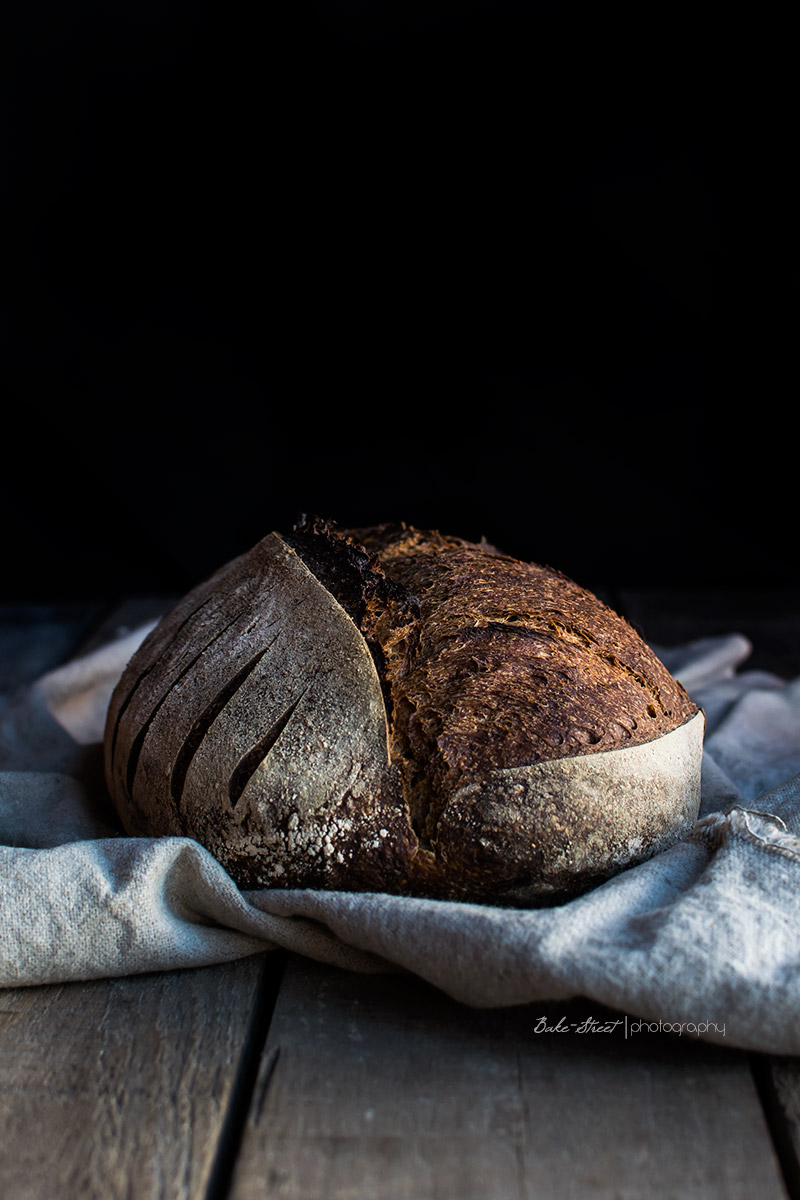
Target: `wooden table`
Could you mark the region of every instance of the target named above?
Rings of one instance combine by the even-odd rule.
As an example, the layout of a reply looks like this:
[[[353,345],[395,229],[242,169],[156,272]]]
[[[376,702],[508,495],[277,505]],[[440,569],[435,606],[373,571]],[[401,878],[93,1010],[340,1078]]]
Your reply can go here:
[[[611,1026],[622,1017],[588,1000],[485,1011],[466,1009],[418,979],[404,975],[358,976],[277,951],[222,966],[84,983],[0,991],[0,1197],[7,1200],[183,1198],[249,1200],[259,1197],[346,1200],[612,1200],[800,1197],[800,1059],[779,1059],[657,1032],[627,1039],[618,1023],[611,1032],[542,1033],[542,1026],[593,1021]],[[800,595],[788,588],[780,592],[622,593],[607,596],[651,641],[669,644],[707,633],[741,631],[755,644],[752,665],[800,676]],[[0,609],[0,686],[19,685],[124,625],[132,626],[163,608],[164,599],[142,599],[111,610],[100,604],[27,605]]]

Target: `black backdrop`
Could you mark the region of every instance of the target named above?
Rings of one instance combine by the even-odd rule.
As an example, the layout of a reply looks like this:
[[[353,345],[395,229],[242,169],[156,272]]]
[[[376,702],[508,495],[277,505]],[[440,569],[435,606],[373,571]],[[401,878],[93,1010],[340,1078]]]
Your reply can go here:
[[[788,485],[762,486],[788,441],[768,417],[769,394],[747,395],[760,351],[741,337],[732,248],[713,157],[720,138],[709,117],[710,50],[694,16],[638,4],[320,2],[273,6],[154,0],[111,5],[77,0],[70,5],[30,5],[19,13],[11,46],[9,356],[16,392],[7,412],[3,461],[5,592],[9,600],[183,590],[272,529],[286,529],[303,510],[355,524],[401,519],[477,539],[482,535],[513,553],[556,565],[587,584],[791,583],[798,572],[781,530]]]

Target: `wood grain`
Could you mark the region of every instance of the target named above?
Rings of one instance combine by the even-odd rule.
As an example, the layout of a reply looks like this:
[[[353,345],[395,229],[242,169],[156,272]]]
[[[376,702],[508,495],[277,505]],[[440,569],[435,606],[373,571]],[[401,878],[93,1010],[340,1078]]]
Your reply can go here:
[[[754,1053],[750,1055],[751,1066],[790,1196],[795,1200],[800,1196],[800,1059],[782,1056],[772,1056]]]
[[[80,1196],[93,1200],[180,1200],[205,1196],[212,1175],[254,1011],[264,955],[223,966],[77,984],[0,991],[0,1120],[5,1134],[0,1144],[0,1194],[10,1200],[71,1200]]]
[[[787,1196],[745,1055],[668,1035],[649,1034],[626,1038],[621,1024],[604,1034],[537,1032],[539,1019],[611,1022],[621,1017],[588,1002],[485,1011],[469,1010],[408,975],[363,977],[291,958],[270,1029],[233,1182],[232,1200],[272,1197],[282,1200],[342,1200],[369,1196],[375,1200],[487,1200],[567,1200],[662,1197],[778,1200]]]
[[[779,1058],[770,1060],[769,1067],[778,1110],[773,1119],[773,1127],[776,1131],[776,1143],[780,1152],[785,1176],[793,1198],[800,1197],[800,1059]]]

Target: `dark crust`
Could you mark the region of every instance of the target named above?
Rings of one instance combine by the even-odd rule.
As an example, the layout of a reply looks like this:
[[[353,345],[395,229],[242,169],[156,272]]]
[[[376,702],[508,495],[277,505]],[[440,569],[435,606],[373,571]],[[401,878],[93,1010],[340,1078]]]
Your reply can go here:
[[[401,601],[405,593],[397,584],[393,584],[362,545],[332,521],[313,515],[303,514],[295,524],[291,532],[282,538],[302,559],[306,565],[346,611],[356,625],[361,626],[370,599],[378,592],[384,605],[389,603],[391,594]]]
[[[392,713],[393,703],[388,681],[382,643],[374,634],[372,613],[391,614],[392,627],[405,627],[419,621],[420,613],[414,599],[401,584],[388,578],[374,557],[349,533],[340,529],[333,521],[314,515],[303,515],[295,524],[291,533],[283,536],[283,540],[297,553],[306,566],[333,596],[362,632],[376,666],[388,714]]]
[[[387,701],[393,758],[400,770],[411,822],[424,847],[435,848],[438,824],[450,794],[465,783],[481,782],[494,770],[643,744],[674,730],[698,711],[686,693],[630,625],[592,594],[558,571],[504,555],[495,547],[396,523],[342,532],[331,522],[308,518],[286,539],[358,624],[373,654]]]
[[[394,711],[393,745],[407,784],[407,799],[422,842],[435,843],[438,820],[450,794],[463,783],[480,782],[493,770],[643,744],[674,730],[698,711],[686,693],[630,625],[593,595],[559,572],[501,554],[497,549],[428,531],[391,529],[378,534],[376,559],[387,576],[414,594],[421,613],[412,657],[404,644],[398,656],[390,634],[382,640]]]
[[[131,834],[194,836],[214,853],[242,887],[328,887],[497,902],[532,884],[554,899],[558,888],[571,895],[592,883],[585,871],[578,879],[549,852],[561,845],[561,809],[555,811],[551,833],[531,835],[539,812],[521,785],[502,776],[502,769],[647,743],[679,727],[698,711],[635,630],[588,592],[557,571],[511,558],[492,546],[394,523],[351,531],[316,517],[305,517],[282,540],[290,549],[276,558],[271,548],[262,561],[257,547],[186,598],[141,648],[124,673],[110,707],[106,744],[109,787]],[[238,804],[253,769],[292,720],[297,697],[257,739],[229,777],[227,805],[205,791],[194,802],[191,829],[179,803],[187,763],[236,688],[263,654],[263,639],[226,674],[217,642],[238,626],[246,640],[257,616],[267,562],[274,587],[287,583],[275,564],[284,558],[296,572],[295,554],[354,622],[372,656],[383,693],[392,756],[366,787],[331,797],[308,823],[278,796],[262,807]],[[193,679],[201,663],[221,667],[208,702],[177,753],[147,735],[170,688]],[[154,802],[146,785],[141,786],[142,805],[128,794],[126,775],[132,787],[140,747],[151,779],[170,777],[177,795]],[[328,858],[315,843],[326,830],[332,849]],[[303,663],[296,662],[299,686],[306,686]],[[326,599],[324,620],[339,619]]]
[[[312,888],[385,892],[396,894],[408,893],[418,843],[408,825],[402,797],[390,792],[365,803],[364,796],[355,797],[350,793],[337,798],[337,806],[328,813],[333,818],[350,817],[370,844],[365,849],[360,836],[339,839],[336,846],[343,851],[341,864],[334,859],[321,862],[319,857],[295,852],[288,854],[277,845],[272,852],[285,868],[278,884],[273,873],[263,870],[262,856],[232,844],[216,844],[213,851],[241,888],[252,889],[279,886],[283,888]],[[246,825],[247,830],[257,844],[264,831],[256,815]],[[368,836],[378,827],[384,827],[387,835],[376,840]],[[433,890],[442,885],[433,880]]]

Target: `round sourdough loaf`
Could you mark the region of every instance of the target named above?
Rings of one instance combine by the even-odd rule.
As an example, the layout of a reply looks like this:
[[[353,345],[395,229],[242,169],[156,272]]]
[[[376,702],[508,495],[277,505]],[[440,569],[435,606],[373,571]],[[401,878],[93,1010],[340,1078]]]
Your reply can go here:
[[[400,524],[346,531],[318,518],[304,519],[286,537],[272,533],[188,594],[143,641],[114,691],[107,718],[105,758],[108,789],[129,834],[190,836],[206,846],[242,888],[291,887],[381,891],[490,902],[531,903],[568,897],[666,847],[688,830],[698,813],[704,717],[635,630],[591,593],[555,570],[514,559],[490,546]]]

